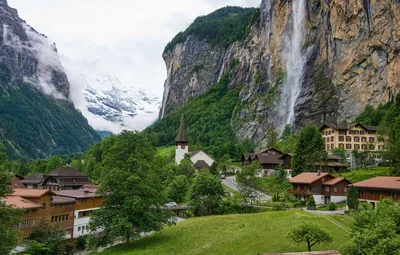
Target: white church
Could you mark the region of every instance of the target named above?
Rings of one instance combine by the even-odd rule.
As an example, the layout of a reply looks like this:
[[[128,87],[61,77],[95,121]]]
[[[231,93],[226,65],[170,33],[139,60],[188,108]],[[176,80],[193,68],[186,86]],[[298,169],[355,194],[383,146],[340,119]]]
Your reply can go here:
[[[178,134],[175,140],[176,146],[175,161],[178,166],[183,159],[187,153],[190,157],[191,162],[192,162],[196,169],[200,170],[201,169],[211,169],[215,161],[208,154],[201,150],[189,152],[189,141],[186,132],[186,128],[183,116],[181,118]]]

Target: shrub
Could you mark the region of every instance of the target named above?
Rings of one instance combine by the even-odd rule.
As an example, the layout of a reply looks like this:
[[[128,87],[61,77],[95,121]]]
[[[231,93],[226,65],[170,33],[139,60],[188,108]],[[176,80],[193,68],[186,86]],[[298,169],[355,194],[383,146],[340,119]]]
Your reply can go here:
[[[313,195],[311,195],[307,205],[307,210],[316,210],[316,203],[314,198]]]
[[[337,205],[333,202],[332,201],[329,205],[328,209],[331,211],[336,210],[337,209]]]
[[[300,200],[296,202],[295,201],[294,206],[296,208],[301,208],[306,206],[306,201],[304,200]]]

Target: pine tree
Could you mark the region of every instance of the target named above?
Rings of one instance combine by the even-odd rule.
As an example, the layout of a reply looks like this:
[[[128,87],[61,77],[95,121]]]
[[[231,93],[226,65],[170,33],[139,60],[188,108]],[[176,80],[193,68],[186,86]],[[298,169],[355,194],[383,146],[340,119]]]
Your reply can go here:
[[[307,210],[316,210],[316,203],[314,198],[313,195],[311,195],[309,201],[308,200]]]
[[[358,196],[358,192],[356,188],[352,185],[349,189],[348,191],[347,198],[347,204],[349,209],[357,210],[358,208],[359,200]]]

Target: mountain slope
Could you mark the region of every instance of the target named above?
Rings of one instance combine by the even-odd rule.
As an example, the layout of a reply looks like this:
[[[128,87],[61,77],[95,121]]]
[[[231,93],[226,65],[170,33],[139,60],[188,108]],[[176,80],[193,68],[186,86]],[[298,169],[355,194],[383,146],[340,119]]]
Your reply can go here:
[[[209,40],[207,35],[190,34],[167,48],[163,55],[169,76],[165,84],[164,101],[160,117],[179,108],[189,100],[205,93],[229,70],[229,63],[234,60],[240,63],[229,83],[229,89],[241,88],[240,95],[230,122],[231,128],[238,139],[251,139],[256,142],[266,143],[266,133],[272,126],[281,132],[286,124],[292,124],[297,130],[306,123],[340,122],[351,121],[369,104],[376,106],[387,101],[394,94],[400,92],[400,79],[396,74],[400,72],[400,5],[398,1],[391,0],[375,1],[331,1],[309,0],[290,1],[262,0],[260,7],[260,17],[253,19],[248,14],[248,19],[254,22],[246,38],[239,38],[228,46],[223,43],[216,43]]]
[[[88,124],[87,120],[77,111],[69,100],[70,88],[68,80],[60,63],[55,45],[48,40],[44,35],[40,34],[20,19],[16,10],[9,7],[6,0],[0,0],[0,131],[0,141],[5,145],[7,153],[11,159],[21,159],[44,158],[56,153],[67,153],[84,151],[89,145],[100,140],[99,136]]]

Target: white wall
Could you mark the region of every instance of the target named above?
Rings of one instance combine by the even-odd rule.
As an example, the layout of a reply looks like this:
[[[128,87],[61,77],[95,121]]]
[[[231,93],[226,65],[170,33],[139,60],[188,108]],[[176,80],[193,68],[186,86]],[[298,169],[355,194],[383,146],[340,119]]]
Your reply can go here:
[[[89,233],[88,229],[90,217],[88,217],[78,218],[79,212],[90,211],[96,210],[100,208],[91,208],[89,209],[79,210],[75,210],[74,215],[74,221],[73,234],[73,238],[77,238],[80,236],[85,235]],[[82,231],[83,227],[85,229]]]
[[[324,196],[322,195],[315,195],[313,194],[316,204],[316,205],[320,205],[325,203],[324,198]]]
[[[175,160],[176,164],[178,164],[179,165],[182,160],[183,160],[185,155],[188,154],[188,148],[189,146],[187,145],[186,144],[184,149],[182,149],[182,145],[177,145],[176,147]]]
[[[345,196],[331,196],[330,199],[331,197],[331,202],[338,203],[343,202],[347,200],[347,197]]]
[[[197,161],[202,160],[204,160],[209,166],[213,166],[212,165],[214,162],[214,160],[204,152],[203,151],[199,151],[199,152],[192,156],[191,159],[191,160],[194,165]]]

